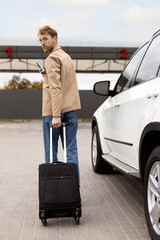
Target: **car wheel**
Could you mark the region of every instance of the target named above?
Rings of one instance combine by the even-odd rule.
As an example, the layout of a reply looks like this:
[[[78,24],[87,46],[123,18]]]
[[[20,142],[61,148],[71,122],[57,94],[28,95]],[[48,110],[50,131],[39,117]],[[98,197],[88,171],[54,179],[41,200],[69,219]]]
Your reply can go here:
[[[102,157],[102,152],[100,142],[98,130],[97,126],[96,125],[93,129],[92,134],[91,151],[92,160],[92,164],[93,170],[97,173],[111,173],[113,168],[112,166],[105,162],[103,158]]]
[[[146,219],[147,224],[150,235],[152,239],[153,240],[159,240],[160,238],[160,146],[157,146],[152,152],[149,158],[146,168],[145,172],[144,187],[144,204]]]

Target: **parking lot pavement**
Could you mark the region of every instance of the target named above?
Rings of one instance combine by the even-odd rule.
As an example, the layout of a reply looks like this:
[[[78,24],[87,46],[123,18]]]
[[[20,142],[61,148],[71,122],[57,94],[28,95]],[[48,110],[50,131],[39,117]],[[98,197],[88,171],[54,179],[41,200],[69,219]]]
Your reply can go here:
[[[80,221],[80,225],[76,225],[75,221],[71,218],[49,219],[47,227],[44,227],[38,217],[38,165],[44,161],[44,157],[42,133],[41,121],[32,121],[28,122],[0,122],[0,239],[5,240],[98,240],[150,240],[145,221],[143,205],[143,189],[140,183],[115,171],[112,175],[101,175],[95,174],[92,170],[90,153],[91,135],[90,123],[79,123],[78,137],[79,159],[80,163],[81,181],[82,217]],[[62,150],[60,147],[59,152],[59,158],[63,159]]]

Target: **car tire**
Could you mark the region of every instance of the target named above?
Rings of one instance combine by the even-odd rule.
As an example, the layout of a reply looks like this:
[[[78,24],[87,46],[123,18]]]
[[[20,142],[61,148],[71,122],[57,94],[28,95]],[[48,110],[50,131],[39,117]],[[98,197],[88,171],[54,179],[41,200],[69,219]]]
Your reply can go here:
[[[146,221],[150,235],[152,240],[159,240],[160,238],[160,146],[157,146],[152,152],[150,156],[145,170],[144,183],[144,204],[146,219]]]
[[[111,173],[113,169],[113,167],[111,165],[106,162],[105,161],[102,157],[102,152],[100,142],[98,130],[97,126],[96,125],[93,129],[92,134],[91,151],[92,161],[92,165],[94,172],[99,173]]]

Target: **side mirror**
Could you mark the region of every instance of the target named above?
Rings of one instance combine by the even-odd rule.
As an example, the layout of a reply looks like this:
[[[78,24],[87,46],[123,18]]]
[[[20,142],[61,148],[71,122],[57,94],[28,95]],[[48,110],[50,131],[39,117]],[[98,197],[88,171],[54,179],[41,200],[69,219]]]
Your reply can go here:
[[[98,82],[94,84],[94,88],[93,89],[94,92],[99,95],[106,96],[110,95],[109,86],[110,88],[110,81],[100,81],[102,82]]]

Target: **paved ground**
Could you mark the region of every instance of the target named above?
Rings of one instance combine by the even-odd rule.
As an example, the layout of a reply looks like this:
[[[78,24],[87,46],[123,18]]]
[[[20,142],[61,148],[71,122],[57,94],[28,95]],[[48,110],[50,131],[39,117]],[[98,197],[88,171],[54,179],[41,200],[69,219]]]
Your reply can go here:
[[[0,239],[5,240],[96,240],[150,240],[145,221],[143,205],[143,190],[141,184],[115,171],[112,175],[97,175],[92,170],[90,156],[90,142],[91,136],[90,123],[79,123],[78,140],[81,177],[82,214],[81,223],[78,227],[73,218],[54,219],[48,220],[48,226],[44,227],[38,217],[38,165],[43,162],[44,157],[43,146],[41,122],[39,121],[30,122],[0,122]],[[63,151],[60,148],[60,159]]]

